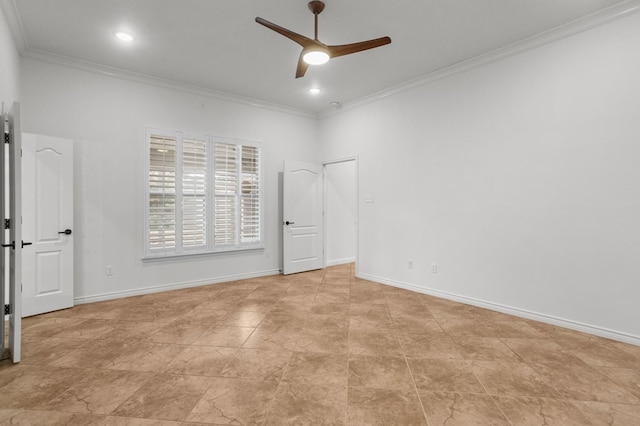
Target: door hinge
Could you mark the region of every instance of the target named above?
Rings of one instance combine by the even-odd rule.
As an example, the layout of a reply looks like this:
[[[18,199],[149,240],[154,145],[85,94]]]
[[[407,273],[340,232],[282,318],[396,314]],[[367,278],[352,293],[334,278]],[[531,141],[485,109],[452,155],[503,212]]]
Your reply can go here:
[[[4,142],[5,144],[9,144],[10,142],[10,134],[8,133],[4,133]]]
[[[4,315],[10,315],[11,313],[11,305],[9,304],[5,304],[4,307]]]
[[[11,228],[11,220],[10,218],[6,218],[5,220],[4,218],[4,229],[7,230]]]

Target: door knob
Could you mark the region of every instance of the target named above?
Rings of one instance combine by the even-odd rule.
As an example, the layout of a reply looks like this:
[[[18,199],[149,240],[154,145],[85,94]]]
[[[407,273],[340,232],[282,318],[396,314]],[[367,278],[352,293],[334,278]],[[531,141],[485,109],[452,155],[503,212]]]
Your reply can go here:
[[[72,234],[72,230],[70,229],[66,229],[65,231],[61,231],[57,233],[59,234],[63,234],[68,235]]]
[[[286,221],[285,224],[286,225],[292,225],[296,223],[294,222]]]

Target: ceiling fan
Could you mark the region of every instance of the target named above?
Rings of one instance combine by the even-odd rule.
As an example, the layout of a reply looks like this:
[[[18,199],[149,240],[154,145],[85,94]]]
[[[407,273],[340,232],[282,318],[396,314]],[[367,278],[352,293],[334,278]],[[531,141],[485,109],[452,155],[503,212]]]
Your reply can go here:
[[[318,40],[318,15],[324,10],[325,4],[321,1],[315,0],[308,3],[308,7],[314,15],[315,21],[315,26],[314,39],[298,34],[259,17],[254,18],[256,22],[268,28],[285,36],[300,45],[303,49],[299,58],[296,73],[296,78],[303,77],[309,65],[318,65],[326,63],[329,59],[370,49],[392,43],[390,37],[383,37],[371,40],[349,44],[328,46]]]

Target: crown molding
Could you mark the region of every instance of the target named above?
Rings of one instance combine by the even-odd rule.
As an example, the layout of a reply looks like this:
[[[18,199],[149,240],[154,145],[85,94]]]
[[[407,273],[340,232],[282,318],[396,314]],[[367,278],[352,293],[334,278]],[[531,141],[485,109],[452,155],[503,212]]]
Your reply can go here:
[[[28,47],[27,39],[17,7],[15,0],[0,0],[0,9],[2,12],[12,35],[17,48],[20,53],[24,52]]]
[[[317,119],[318,115],[316,113],[254,98],[246,97],[204,87],[130,71],[118,68],[43,51],[36,49],[28,48],[21,52],[21,57],[28,58],[111,77],[182,92],[252,107]]]
[[[15,0],[0,0],[0,9],[4,15],[19,53],[21,57],[35,59],[54,64],[130,81],[207,97],[222,101],[295,115],[317,119],[319,114],[310,111],[270,102],[255,98],[246,97],[212,89],[205,87],[162,78],[146,74],[133,72],[118,68],[43,51],[29,47],[26,35]]]
[[[630,15],[640,11],[640,0],[628,0],[628,1],[609,7],[562,25],[505,46],[412,79],[360,98],[340,104],[339,108],[329,108],[317,114],[320,119],[375,102],[386,97],[418,87],[424,86],[445,78],[513,56],[556,41],[561,40],[607,23]]]

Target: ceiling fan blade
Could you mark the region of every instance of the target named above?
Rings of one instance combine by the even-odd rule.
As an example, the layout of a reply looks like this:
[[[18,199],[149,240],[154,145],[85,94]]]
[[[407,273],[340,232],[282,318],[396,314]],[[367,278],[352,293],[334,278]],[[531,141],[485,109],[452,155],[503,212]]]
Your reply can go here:
[[[304,50],[300,55],[297,67],[296,74],[296,79],[304,76],[309,66],[303,59]]]
[[[313,43],[313,40],[305,36],[296,33],[257,16],[254,20],[258,23],[274,31],[279,33],[297,43],[303,47],[307,47],[308,45]]]
[[[330,57],[333,58],[366,50],[392,43],[390,37],[382,37],[375,39],[356,43],[341,45],[327,46],[329,50]]]

